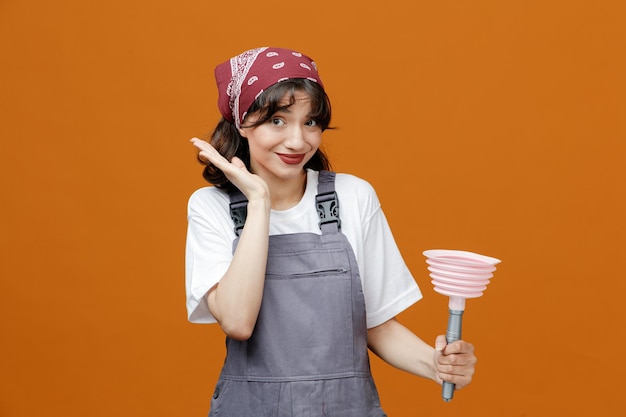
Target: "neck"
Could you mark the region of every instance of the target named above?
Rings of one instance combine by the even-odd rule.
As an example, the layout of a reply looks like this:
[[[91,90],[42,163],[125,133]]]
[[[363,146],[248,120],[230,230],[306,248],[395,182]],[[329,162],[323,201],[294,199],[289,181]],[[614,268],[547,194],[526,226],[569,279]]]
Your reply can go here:
[[[275,180],[268,184],[270,188],[271,204],[272,209],[277,210],[286,210],[298,204],[304,194],[306,187],[306,171],[302,171],[302,174],[296,178],[285,180]]]

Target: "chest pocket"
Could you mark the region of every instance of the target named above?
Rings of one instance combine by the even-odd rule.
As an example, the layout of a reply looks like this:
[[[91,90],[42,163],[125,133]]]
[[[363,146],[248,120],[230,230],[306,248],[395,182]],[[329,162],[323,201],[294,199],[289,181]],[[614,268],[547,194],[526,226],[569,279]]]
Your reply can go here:
[[[319,248],[304,250],[298,250],[296,247],[293,251],[268,255],[268,260],[266,268],[266,279],[272,280],[293,279],[329,275],[341,278],[343,274],[350,270],[350,261],[347,251],[343,248]],[[344,279],[349,279],[349,276],[343,276]]]

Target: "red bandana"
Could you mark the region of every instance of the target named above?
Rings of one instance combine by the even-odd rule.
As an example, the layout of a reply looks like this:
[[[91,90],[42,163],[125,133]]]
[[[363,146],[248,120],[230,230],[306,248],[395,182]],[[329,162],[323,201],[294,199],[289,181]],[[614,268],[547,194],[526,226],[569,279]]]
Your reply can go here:
[[[296,78],[305,78],[315,82],[323,87],[315,62],[308,57],[298,52],[281,48],[263,47],[249,50],[217,66],[215,70],[215,76],[219,92],[218,101],[218,107],[223,117],[228,121],[235,122],[236,126],[240,127],[247,111],[257,97],[267,88],[281,81]]]

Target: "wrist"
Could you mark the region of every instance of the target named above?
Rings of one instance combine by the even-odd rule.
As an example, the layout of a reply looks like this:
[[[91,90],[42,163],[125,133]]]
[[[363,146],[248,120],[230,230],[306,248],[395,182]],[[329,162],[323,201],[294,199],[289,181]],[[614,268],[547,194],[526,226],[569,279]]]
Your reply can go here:
[[[253,198],[248,200],[247,209],[248,213],[255,211],[261,211],[269,213],[271,207],[271,203],[269,198],[264,198]]]

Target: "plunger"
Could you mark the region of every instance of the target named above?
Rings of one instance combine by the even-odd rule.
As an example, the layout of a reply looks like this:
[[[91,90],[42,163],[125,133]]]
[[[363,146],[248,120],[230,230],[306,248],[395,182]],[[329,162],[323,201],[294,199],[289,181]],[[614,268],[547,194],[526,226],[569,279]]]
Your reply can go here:
[[[481,296],[492,278],[497,264],[502,262],[498,259],[470,252],[455,250],[429,250],[422,253],[428,258],[426,260],[435,291],[441,294],[449,296],[449,315],[446,336],[447,344],[461,339],[462,317],[465,307],[465,300],[469,298],[476,298]],[[455,388],[455,384],[443,381],[442,396],[447,403],[452,400]]]

